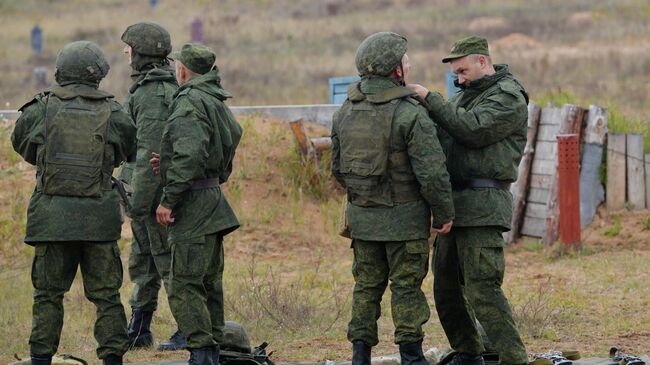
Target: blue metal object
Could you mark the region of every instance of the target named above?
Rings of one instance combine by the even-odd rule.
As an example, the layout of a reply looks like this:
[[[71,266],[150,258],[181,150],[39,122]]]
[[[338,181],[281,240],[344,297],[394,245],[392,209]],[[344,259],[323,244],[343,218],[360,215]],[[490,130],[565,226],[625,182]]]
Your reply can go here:
[[[36,25],[32,28],[31,33],[31,45],[33,50],[36,57],[40,57],[42,50],[42,30],[39,25]]]
[[[446,74],[446,78],[447,90],[448,99],[450,98],[455,94],[460,91],[460,88],[455,85],[454,82],[458,79],[456,75],[451,71],[447,70]]]
[[[329,79],[329,96],[330,104],[342,104],[347,98],[348,85],[361,79],[359,76],[348,76],[346,77],[335,77]]]
[[[152,7],[150,8],[155,8],[158,3],[158,0],[149,0],[149,5]]]

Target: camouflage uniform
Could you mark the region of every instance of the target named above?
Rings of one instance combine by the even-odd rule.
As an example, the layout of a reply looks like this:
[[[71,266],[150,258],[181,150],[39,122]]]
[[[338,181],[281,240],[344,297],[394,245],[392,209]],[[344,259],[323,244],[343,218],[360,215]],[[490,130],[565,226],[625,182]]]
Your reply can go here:
[[[447,158],[447,165],[451,177],[456,218],[451,233],[437,237],[432,265],[434,276],[434,297],[440,320],[452,347],[457,351],[476,355],[484,350],[475,323],[474,315],[480,322],[499,355],[502,364],[522,364],[527,362],[526,352],[512,317],[510,306],[501,288],[504,275],[504,243],[501,232],[510,229],[512,210],[512,197],[506,186],[517,179],[517,169],[526,142],[528,97],[524,89],[511,75],[506,65],[495,65],[496,73],[471,82],[468,87],[464,87],[446,103],[438,92],[427,94],[426,101],[430,115],[439,127],[438,133]],[[468,187],[467,184],[488,180],[502,187]],[[478,52],[458,52],[459,41],[447,60]],[[483,54],[487,54],[487,43],[483,38],[471,37],[468,42],[484,44]]]
[[[66,44],[57,57],[56,85],[39,95],[20,109],[22,113],[12,134],[12,146],[27,162],[37,166],[37,183],[29,204],[25,243],[36,247],[32,271],[34,294],[32,334],[29,341],[33,364],[47,364],[51,356],[56,353],[63,324],[63,296],[69,289],[80,266],[86,297],[98,307],[94,333],[99,344],[97,355],[107,363],[116,364],[127,348],[126,319],[119,292],[122,281],[122,266],[117,241],[120,237],[122,220],[119,203],[119,196],[111,181],[112,172],[131,152],[136,132],[133,123],[110,94],[97,89],[99,82],[106,74],[109,68],[99,47],[91,42],[82,41]],[[84,175],[89,170],[72,161],[84,163],[93,158],[69,152],[89,140],[97,141],[101,170]],[[71,128],[59,127],[56,123],[65,126],[69,124],[97,127],[91,138]],[[59,176],[47,174],[51,169],[62,168],[53,163],[62,159],[68,159]],[[99,189],[93,194],[82,185],[96,177]],[[86,118],[60,120],[56,118],[67,113],[82,113]],[[73,189],[50,194],[51,189],[61,189],[67,186]],[[52,181],[63,182],[52,187]],[[48,149],[59,152],[48,154]]]
[[[198,74],[179,88],[171,107],[172,112],[163,134],[161,149],[160,164],[164,187],[160,205],[171,210],[175,221],[168,229],[172,253],[171,279],[169,294],[170,307],[180,329],[186,335],[189,349],[212,348],[222,341],[224,323],[222,277],[223,269],[223,237],[240,226],[219,185],[226,182],[232,170],[232,161],[243,131],[223,101],[232,96],[221,87],[218,68],[214,66],[215,54],[205,46],[185,44],[176,59],[188,68]]]
[[[157,301],[162,279],[167,291],[171,259],[171,252],[167,239],[166,229],[156,223],[155,210],[162,194],[161,178],[153,173],[149,161],[153,152],[159,153],[163,129],[169,116],[169,106],[178,87],[174,72],[166,57],[171,51],[171,43],[169,33],[161,26],[155,23],[143,22],[129,26],[122,36],[122,40],[131,47],[132,84],[126,103],[126,109],[137,126],[137,152],[135,161],[127,163],[121,177],[131,184],[133,189],[131,217],[134,235],[129,258],[129,275],[135,285],[129,301],[134,313],[129,331],[133,341],[138,334],[143,339],[142,344],[135,340],[134,345],[150,345],[153,341],[149,327],[152,313],[157,309]]]
[[[391,295],[391,308],[395,331],[395,343],[402,345],[420,343],[423,337],[422,325],[429,319],[429,307],[420,286],[428,270],[429,237],[432,217],[434,226],[439,226],[453,219],[450,184],[443,153],[437,138],[435,126],[424,110],[398,80],[387,77],[401,64],[401,60],[406,51],[406,39],[396,34],[384,32],[371,35],[360,46],[357,52],[357,66],[363,80],[350,86],[348,98],[333,118],[332,137],[333,151],[332,172],[340,184],[346,188],[348,196],[347,217],[354,252],[353,273],[355,280],[351,319],[348,329],[348,339],[352,342],[361,341],[370,347],[378,344],[377,321],[381,313],[380,302],[390,280]]]

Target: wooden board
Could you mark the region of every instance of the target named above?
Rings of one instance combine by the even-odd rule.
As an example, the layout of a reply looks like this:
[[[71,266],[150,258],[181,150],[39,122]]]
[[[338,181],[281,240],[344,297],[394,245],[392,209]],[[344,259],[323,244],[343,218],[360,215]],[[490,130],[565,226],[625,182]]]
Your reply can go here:
[[[650,208],[650,154],[645,154],[645,173],[646,193],[646,208]]]
[[[538,238],[543,236],[544,232],[545,223],[545,219],[536,218],[530,217],[525,217],[524,223],[521,230],[521,234],[525,236],[538,237]]]
[[[628,134],[626,138],[626,152],[627,174],[627,195],[628,205],[631,210],[638,210],[645,209],[645,203],[646,199],[645,194],[644,150],[644,145],[643,136],[638,134]]]
[[[551,175],[551,176],[555,174],[556,166],[556,160],[537,159],[537,157],[533,162],[531,172],[536,175]]]
[[[621,210],[625,208],[626,187],[626,134],[609,133],[607,139],[607,176],[606,199],[607,210],[611,212]]]
[[[531,186],[527,199],[528,203],[531,203],[546,204],[547,199],[548,197],[549,191],[548,189],[540,188],[535,188]]]
[[[538,188],[547,189],[551,186],[550,185],[552,179],[552,176],[548,175],[537,174],[533,174],[531,177],[531,188]]]

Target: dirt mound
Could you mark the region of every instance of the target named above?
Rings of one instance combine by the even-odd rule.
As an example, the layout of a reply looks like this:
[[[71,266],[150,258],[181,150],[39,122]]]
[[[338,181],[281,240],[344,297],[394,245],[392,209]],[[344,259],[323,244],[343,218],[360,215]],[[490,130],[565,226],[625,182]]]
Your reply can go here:
[[[496,49],[505,49],[509,50],[516,49],[532,49],[539,48],[543,45],[541,43],[532,37],[521,33],[512,33],[495,41],[491,43],[491,46]]]
[[[650,250],[650,211],[646,210],[636,211],[627,211],[616,213],[608,214],[603,206],[598,211],[598,213],[591,225],[582,231],[582,240],[585,245],[601,250]]]

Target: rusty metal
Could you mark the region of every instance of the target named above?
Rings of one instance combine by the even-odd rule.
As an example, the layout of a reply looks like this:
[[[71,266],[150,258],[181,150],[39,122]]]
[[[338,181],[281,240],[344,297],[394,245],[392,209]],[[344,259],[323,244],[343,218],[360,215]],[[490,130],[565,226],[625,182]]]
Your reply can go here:
[[[580,146],[578,134],[562,134],[557,136],[558,148],[559,205],[560,235],[560,239],[566,246],[573,245],[579,246],[581,240],[580,233],[580,189],[579,172]]]

